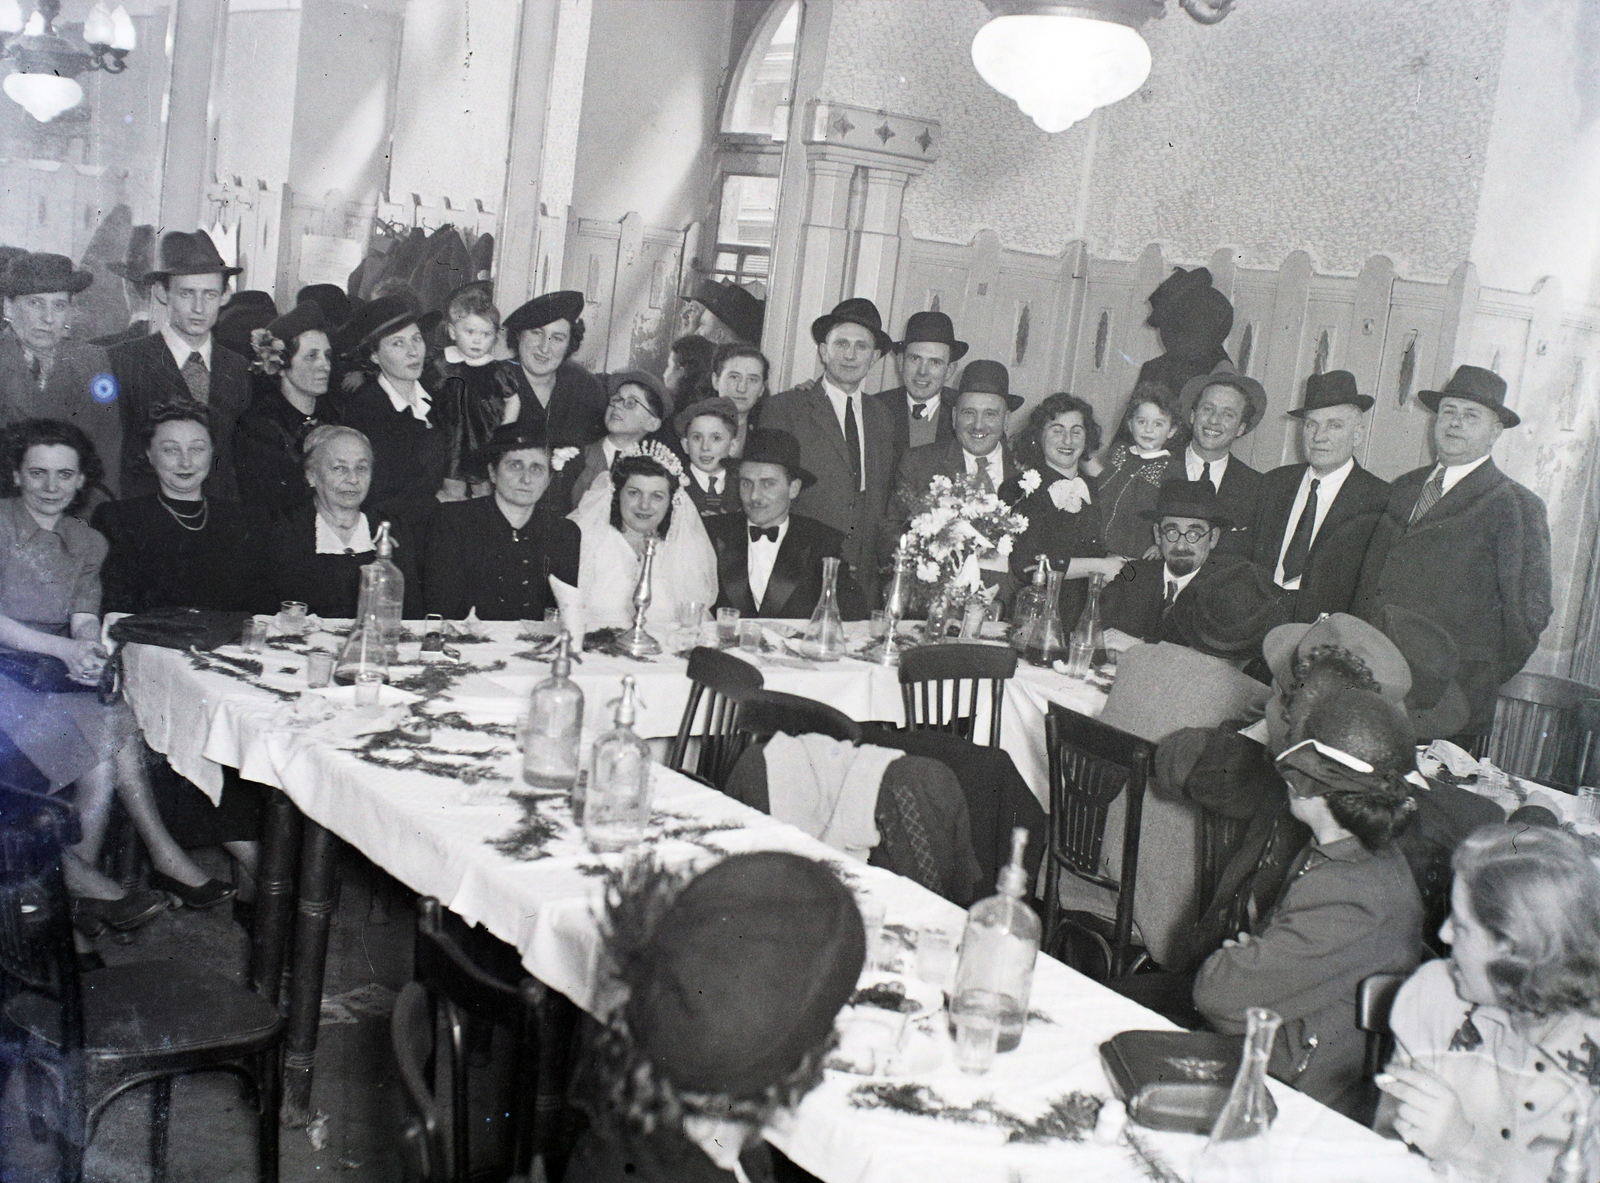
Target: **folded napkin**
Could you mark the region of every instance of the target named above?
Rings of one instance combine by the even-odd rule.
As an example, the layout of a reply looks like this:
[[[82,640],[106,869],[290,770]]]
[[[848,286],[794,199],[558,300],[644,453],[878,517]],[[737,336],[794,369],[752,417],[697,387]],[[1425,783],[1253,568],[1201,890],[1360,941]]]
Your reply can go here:
[[[869,745],[860,746],[816,734],[791,736],[779,733],[770,740],[765,750],[770,816],[793,825],[830,846],[863,862],[881,839],[874,821],[880,784],[886,767],[905,753]]]

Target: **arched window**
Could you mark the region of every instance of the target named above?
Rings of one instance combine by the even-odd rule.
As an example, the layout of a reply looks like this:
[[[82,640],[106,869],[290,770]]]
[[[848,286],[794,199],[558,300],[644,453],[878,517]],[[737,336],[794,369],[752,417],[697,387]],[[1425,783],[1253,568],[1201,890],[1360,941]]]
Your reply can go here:
[[[793,88],[795,54],[800,15],[800,0],[777,0],[750,39],[738,65],[725,109],[722,130],[727,133],[761,135],[780,143],[786,139]]]

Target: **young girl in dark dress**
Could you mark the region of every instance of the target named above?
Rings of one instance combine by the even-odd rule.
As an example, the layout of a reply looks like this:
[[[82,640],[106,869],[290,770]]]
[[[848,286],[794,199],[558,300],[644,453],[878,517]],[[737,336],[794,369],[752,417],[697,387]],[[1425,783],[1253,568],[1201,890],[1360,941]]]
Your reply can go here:
[[[1129,558],[1142,558],[1152,545],[1149,523],[1143,512],[1154,509],[1161,485],[1168,480],[1186,478],[1182,452],[1187,432],[1178,413],[1176,397],[1162,384],[1148,381],[1137,384],[1112,444],[1105,455],[1100,480],[1100,502],[1105,546],[1110,553]]]

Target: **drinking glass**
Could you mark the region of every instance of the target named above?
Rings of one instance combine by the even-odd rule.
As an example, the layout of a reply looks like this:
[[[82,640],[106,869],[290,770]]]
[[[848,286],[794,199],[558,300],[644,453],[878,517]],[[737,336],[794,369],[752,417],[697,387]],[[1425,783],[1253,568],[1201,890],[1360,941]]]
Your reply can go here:
[[[725,607],[717,610],[716,615],[718,642],[724,645],[731,645],[741,640],[740,619],[740,611],[736,608]]]
[[[993,1065],[998,1046],[1000,1019],[1000,996],[990,991],[968,990],[952,1006],[952,1019],[956,1028],[955,1059],[958,1068],[965,1073],[979,1075],[988,1072]]]
[[[1083,679],[1087,678],[1092,668],[1093,642],[1087,640],[1081,641],[1074,639],[1070,644],[1067,676]]]
[[[1592,786],[1581,786],[1578,790],[1578,812],[1580,819],[1585,819],[1592,822],[1600,822],[1600,787]]]
[[[247,653],[260,653],[264,651],[268,627],[264,621],[253,619],[245,621],[240,644],[242,649]]]
[[[423,639],[420,651],[427,652],[442,652],[444,642],[443,633],[443,617],[439,614],[427,614],[424,619]]]
[[[279,633],[286,636],[302,636],[305,632],[308,609],[306,603],[295,601],[282,601],[276,622]]]
[[[869,895],[862,893],[856,897],[865,932],[865,968],[872,969],[876,967],[879,959],[883,925],[886,917],[886,910],[883,904]]]
[[[705,614],[706,606],[703,602],[695,601],[686,601],[679,604],[678,623],[682,628],[697,630],[702,622]]]
[[[383,678],[381,674],[374,671],[364,670],[357,674],[354,685],[354,705],[358,707],[379,706]]]
[[[331,683],[335,662],[335,654],[322,650],[314,650],[308,655],[307,668],[307,683],[309,687],[316,688],[328,687]]]
[[[561,611],[559,607],[546,607],[544,614],[544,623],[551,626],[554,626],[553,631],[558,635],[560,631],[561,619]]]
[[[920,929],[917,934],[915,977],[945,990],[949,988],[955,964],[955,937],[948,930],[935,926],[928,926]]]
[[[736,621],[739,648],[743,651],[750,653],[759,653],[761,649],[761,627],[758,621],[750,620]],[[719,619],[719,636],[722,623]]]
[[[874,640],[880,640],[886,636],[888,628],[889,615],[887,611],[882,609],[872,610],[870,619],[869,634]]]

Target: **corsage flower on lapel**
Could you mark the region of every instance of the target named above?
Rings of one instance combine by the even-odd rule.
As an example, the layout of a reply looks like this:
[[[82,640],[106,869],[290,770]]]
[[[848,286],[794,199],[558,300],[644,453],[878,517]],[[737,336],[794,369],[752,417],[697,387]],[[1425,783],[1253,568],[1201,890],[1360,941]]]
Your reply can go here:
[[[576,447],[568,446],[554,449],[551,454],[550,463],[552,471],[561,472],[569,462],[579,455],[580,449]]]

